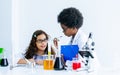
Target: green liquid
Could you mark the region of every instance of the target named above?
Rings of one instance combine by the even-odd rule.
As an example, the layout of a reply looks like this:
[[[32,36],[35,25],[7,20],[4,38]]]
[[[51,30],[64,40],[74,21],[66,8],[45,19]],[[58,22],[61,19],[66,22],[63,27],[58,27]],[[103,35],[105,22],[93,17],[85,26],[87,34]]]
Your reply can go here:
[[[3,48],[0,48],[0,54],[2,54],[4,50]]]

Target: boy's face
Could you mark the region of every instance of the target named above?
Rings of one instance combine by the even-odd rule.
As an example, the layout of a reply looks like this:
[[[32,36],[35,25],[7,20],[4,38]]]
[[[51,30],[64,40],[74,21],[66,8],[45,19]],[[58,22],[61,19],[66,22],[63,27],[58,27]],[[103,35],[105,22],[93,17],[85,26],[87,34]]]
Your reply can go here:
[[[67,36],[69,37],[74,35],[74,28],[69,28],[63,24],[61,24],[61,28],[63,29],[63,33]]]

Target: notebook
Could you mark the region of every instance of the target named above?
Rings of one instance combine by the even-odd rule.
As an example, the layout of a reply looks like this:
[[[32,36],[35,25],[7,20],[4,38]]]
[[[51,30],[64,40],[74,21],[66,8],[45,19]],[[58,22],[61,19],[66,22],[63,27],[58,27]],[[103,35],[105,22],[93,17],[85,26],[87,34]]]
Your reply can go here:
[[[79,49],[78,45],[61,45],[61,54],[63,54],[64,61],[66,62],[66,60],[70,60],[71,61],[74,56],[75,58],[77,53],[78,54]]]

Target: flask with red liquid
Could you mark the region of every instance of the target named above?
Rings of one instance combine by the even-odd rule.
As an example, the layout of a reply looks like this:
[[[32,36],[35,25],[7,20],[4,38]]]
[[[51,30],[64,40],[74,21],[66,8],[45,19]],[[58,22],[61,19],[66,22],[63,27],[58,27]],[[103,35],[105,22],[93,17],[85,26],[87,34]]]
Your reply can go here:
[[[73,70],[77,70],[77,69],[81,68],[81,64],[79,60],[78,59],[78,53],[74,59],[73,57],[73,61],[72,66]]]

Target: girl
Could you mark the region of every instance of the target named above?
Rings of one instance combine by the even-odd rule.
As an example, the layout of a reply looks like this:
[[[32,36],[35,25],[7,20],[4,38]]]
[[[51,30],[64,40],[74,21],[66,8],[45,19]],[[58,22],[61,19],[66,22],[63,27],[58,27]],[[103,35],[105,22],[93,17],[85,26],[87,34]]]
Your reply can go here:
[[[43,31],[42,30],[38,30],[33,33],[31,41],[28,48],[27,49],[24,55],[24,58],[21,59],[16,63],[21,64],[26,64],[29,62],[27,61],[34,62],[37,64],[42,65],[43,64],[43,60],[41,59],[43,59],[43,55],[46,54],[48,54],[48,39],[49,39],[47,34]],[[55,55],[55,53],[52,47],[51,48],[51,54]]]

